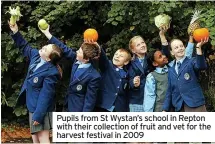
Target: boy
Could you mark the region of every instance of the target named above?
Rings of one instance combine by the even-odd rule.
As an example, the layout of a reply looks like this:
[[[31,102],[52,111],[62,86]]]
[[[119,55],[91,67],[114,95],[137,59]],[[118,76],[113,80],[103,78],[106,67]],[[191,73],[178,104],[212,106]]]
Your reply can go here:
[[[200,70],[203,70],[207,68],[206,62],[203,54],[201,49],[202,45],[208,42],[208,38],[205,38],[205,39],[198,43],[197,42],[196,49],[196,54],[197,52],[196,58],[188,59],[185,55],[185,49],[183,44],[181,40],[177,39],[173,39],[170,44],[171,46],[171,54],[175,56],[175,59],[173,67],[169,68],[168,75],[168,87],[163,107],[163,111],[169,111],[170,106],[171,104],[175,107],[175,111],[186,112],[206,112],[205,103],[205,99],[202,91],[198,82],[197,72]]]
[[[100,111],[121,112],[125,112],[129,111],[128,106],[128,97],[127,93],[128,79],[128,75],[124,67],[126,65],[130,62],[131,58],[131,57],[130,53],[126,50],[121,48],[116,51],[113,57],[112,62],[108,59],[102,48],[101,53],[101,55],[99,61],[99,69],[100,67],[102,77],[101,80],[98,97],[96,105],[98,107],[94,110],[96,111]]]
[[[70,48],[69,48],[56,38],[50,34],[49,29],[49,25],[46,30],[41,30],[49,40],[49,42],[58,45],[63,51],[63,56],[72,60],[73,65],[72,68],[70,82],[66,99],[66,101],[68,104],[68,111],[71,112],[89,112],[93,111],[96,101],[97,95],[97,91],[99,87],[99,84],[101,76],[100,76],[99,72],[95,69],[91,63],[91,60],[99,56],[100,52],[100,50],[99,46],[95,44],[83,43],[80,48],[76,52],[76,53]]]

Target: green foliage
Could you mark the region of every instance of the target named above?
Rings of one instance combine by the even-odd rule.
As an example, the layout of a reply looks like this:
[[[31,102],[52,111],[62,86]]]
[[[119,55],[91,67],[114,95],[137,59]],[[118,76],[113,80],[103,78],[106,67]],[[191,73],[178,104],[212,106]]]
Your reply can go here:
[[[48,42],[47,38],[39,31],[37,24],[40,19],[45,18],[50,25],[50,30],[52,34],[64,42],[70,47],[79,48],[83,40],[83,32],[88,28],[94,28],[98,31],[99,35],[98,43],[106,46],[107,55],[111,58],[116,50],[120,48],[124,48],[128,49],[128,43],[131,38],[136,35],[141,35],[145,40],[148,48],[160,47],[160,40],[158,35],[159,31],[154,22],[154,17],[162,13],[167,14],[172,17],[171,27],[166,36],[170,40],[176,37],[181,39],[187,43],[188,39],[187,29],[189,25],[194,10],[197,9],[202,11],[202,16],[200,20],[201,26],[209,28],[210,34],[210,44],[215,46],[215,2],[209,1],[205,2],[197,1],[134,1],[61,1],[55,0],[57,1],[18,1],[1,1],[2,6],[1,41],[1,47],[2,57],[1,61],[2,87],[1,98],[3,107],[14,107],[24,79],[28,68],[28,60],[23,58],[23,57],[15,45],[9,34],[9,30],[7,22],[10,18],[9,14],[4,13],[9,10],[9,6],[15,7],[19,5],[22,16],[18,24],[21,32],[26,40],[34,47],[39,49]],[[64,77],[57,89],[58,100],[57,98],[58,105],[62,105],[65,96],[70,74],[71,66],[69,61],[63,61],[61,65],[64,71]],[[14,109],[14,113],[17,115],[21,115],[26,114],[27,110],[23,107]],[[210,70],[215,67],[209,67]],[[214,86],[212,86],[212,90],[214,90]],[[210,49],[211,45],[207,47]]]

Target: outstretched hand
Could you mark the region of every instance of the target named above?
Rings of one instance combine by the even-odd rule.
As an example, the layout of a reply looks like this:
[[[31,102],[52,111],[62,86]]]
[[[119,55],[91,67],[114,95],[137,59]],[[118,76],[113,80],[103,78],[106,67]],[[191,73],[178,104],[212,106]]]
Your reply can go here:
[[[160,32],[159,33],[160,35],[164,35],[167,31],[169,29],[170,25],[166,25],[162,26],[159,28]]]
[[[18,25],[16,23],[13,25],[12,26],[8,20],[8,24],[11,30],[11,32],[12,30],[14,34],[18,32]]]
[[[48,25],[47,29],[43,30],[39,27],[40,31],[45,34],[48,33],[49,33],[49,31],[50,25]]]
[[[84,43],[95,44],[100,48],[98,49],[101,49],[99,44],[93,40],[85,39],[84,38]]]
[[[204,39],[200,39],[202,40],[198,43],[197,43],[196,47],[201,48],[202,46],[203,45],[208,42],[209,38],[210,37],[205,37]]]

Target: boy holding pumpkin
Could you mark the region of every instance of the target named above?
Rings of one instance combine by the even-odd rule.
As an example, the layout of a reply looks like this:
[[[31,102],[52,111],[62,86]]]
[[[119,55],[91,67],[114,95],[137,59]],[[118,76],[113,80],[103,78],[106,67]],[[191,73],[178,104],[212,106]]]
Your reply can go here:
[[[205,99],[199,83],[197,73],[198,71],[206,69],[207,67],[205,59],[201,49],[202,45],[208,42],[208,38],[205,37],[204,39],[201,39],[201,41],[197,43],[196,48],[196,57],[190,59],[185,56],[185,48],[181,40],[177,39],[173,39],[170,44],[171,46],[171,54],[175,56],[175,58],[174,63],[172,67],[168,69],[168,87],[163,107],[163,111],[169,111],[171,104],[175,107],[175,111],[180,112],[206,112],[205,103]]]
[[[96,59],[99,57],[100,53],[100,49],[98,45],[96,44],[83,43],[80,48],[75,53],[73,49],[72,49],[63,44],[63,43],[56,38],[50,34],[49,29],[49,25],[48,28],[45,30],[40,29],[45,35],[49,40],[49,42],[58,45],[63,51],[63,56],[69,59],[71,59],[72,63],[72,68],[70,82],[66,99],[66,103],[68,103],[68,111],[71,112],[92,112],[94,108],[96,101],[97,97],[97,93],[99,86],[101,76],[91,63],[91,60]]]

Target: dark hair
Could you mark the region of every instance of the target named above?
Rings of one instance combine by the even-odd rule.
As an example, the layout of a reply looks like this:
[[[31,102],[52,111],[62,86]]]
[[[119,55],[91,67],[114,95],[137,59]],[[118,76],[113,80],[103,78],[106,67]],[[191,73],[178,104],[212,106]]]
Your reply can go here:
[[[153,65],[154,59],[154,55],[157,51],[161,51],[159,49],[155,49],[151,51],[147,54],[148,60],[147,58],[148,67],[150,72],[154,71],[156,67]]]
[[[52,44],[52,48],[53,50],[49,56],[50,60],[51,63],[57,66],[57,68],[61,76],[62,79],[62,74],[63,72],[61,68],[58,64],[58,63],[61,59],[63,54],[63,52],[61,48],[54,44]]]
[[[83,58],[86,59],[93,60],[94,59],[98,59],[100,54],[100,49],[99,45],[91,43],[83,43],[81,47],[83,52]]]

